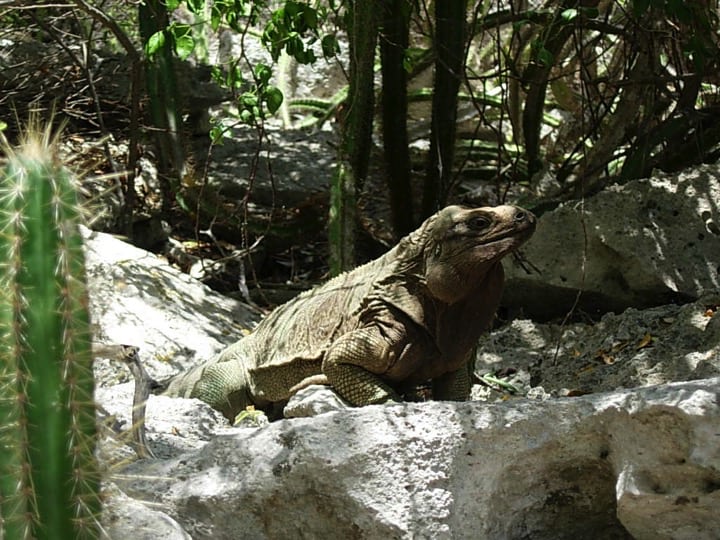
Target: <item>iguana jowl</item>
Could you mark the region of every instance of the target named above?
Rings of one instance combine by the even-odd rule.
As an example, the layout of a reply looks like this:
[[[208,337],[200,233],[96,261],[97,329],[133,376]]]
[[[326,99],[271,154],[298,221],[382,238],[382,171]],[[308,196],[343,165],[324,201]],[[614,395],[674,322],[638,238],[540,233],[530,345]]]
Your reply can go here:
[[[402,391],[431,380],[433,399],[466,400],[470,390],[469,361],[473,359],[475,345],[480,334],[488,328],[501,299],[504,275],[500,259],[525,242],[534,232],[536,220],[532,213],[515,206],[472,208],[449,206],[432,216],[385,255],[306,292],[276,309],[251,333],[207,362],[173,378],[159,387],[164,395],[200,398],[232,420],[238,412],[250,405],[271,412],[275,404],[284,403],[296,389],[316,381],[328,384],[354,406],[398,400]]]

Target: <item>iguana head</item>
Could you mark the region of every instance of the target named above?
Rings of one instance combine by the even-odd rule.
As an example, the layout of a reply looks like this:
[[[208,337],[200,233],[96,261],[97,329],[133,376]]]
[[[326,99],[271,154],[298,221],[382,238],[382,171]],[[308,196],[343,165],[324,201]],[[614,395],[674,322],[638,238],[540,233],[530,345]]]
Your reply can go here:
[[[425,243],[424,250],[426,283],[432,295],[445,302],[453,302],[480,286],[488,272],[503,257],[516,249],[533,235],[537,220],[532,213],[519,207],[505,205],[494,207],[468,208],[459,206],[448,206],[436,214],[425,223]]]

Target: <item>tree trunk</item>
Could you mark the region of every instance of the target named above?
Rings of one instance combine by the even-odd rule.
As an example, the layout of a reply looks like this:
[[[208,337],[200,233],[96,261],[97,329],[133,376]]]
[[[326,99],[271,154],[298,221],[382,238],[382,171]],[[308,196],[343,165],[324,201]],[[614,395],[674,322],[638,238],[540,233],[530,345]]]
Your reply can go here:
[[[342,141],[339,154],[339,165],[331,189],[331,204],[329,220],[330,272],[334,275],[352,268],[355,263],[354,252],[355,226],[357,217],[356,204],[357,193],[361,190],[367,175],[371,149],[374,106],[374,64],[377,29],[376,15],[380,5],[377,0],[360,0],[348,3],[350,50],[350,76],[348,98],[342,113]]]
[[[464,66],[466,24],[465,19],[467,4],[466,0],[439,0],[434,3],[435,7],[435,50],[436,54],[434,87],[432,107],[431,136],[427,170],[424,188],[422,209],[423,217],[430,215],[446,204],[451,182],[456,126],[458,94]]]
[[[149,99],[150,110],[158,151],[158,174],[163,190],[163,206],[167,208],[176,195],[180,179],[184,173],[185,162],[184,157],[184,148],[181,138],[181,121],[176,79],[173,64],[172,42],[168,38],[152,59],[146,59],[146,88]],[[165,6],[160,0],[146,0],[138,5],[140,35],[145,46],[153,34],[166,29],[168,25],[168,14]]]
[[[382,122],[386,181],[390,197],[392,223],[395,235],[401,237],[412,231],[415,225],[413,217],[414,211],[412,198],[410,172],[411,168],[407,129],[407,75],[404,65],[405,52],[408,46],[410,5],[407,0],[386,0],[384,8],[380,45],[382,72]]]
[[[525,141],[525,149],[528,165],[528,175],[531,176],[542,169],[543,165],[540,153],[540,139],[546,94],[550,74],[564,46],[571,37],[576,28],[574,23],[570,23],[563,18],[562,14],[566,9],[575,8],[577,4],[576,0],[565,0],[556,10],[552,22],[547,25],[532,52],[532,58],[522,77],[522,82],[527,88],[525,104],[523,112],[523,133]],[[594,0],[590,0],[582,5],[586,8],[596,6],[598,2]]]

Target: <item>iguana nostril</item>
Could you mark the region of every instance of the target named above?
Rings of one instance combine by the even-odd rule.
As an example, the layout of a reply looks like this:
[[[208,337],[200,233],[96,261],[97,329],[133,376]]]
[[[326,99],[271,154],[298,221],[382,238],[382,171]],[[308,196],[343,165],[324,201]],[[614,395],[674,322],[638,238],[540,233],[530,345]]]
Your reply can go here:
[[[522,222],[526,220],[527,218],[527,214],[523,211],[518,211],[514,217],[514,221],[518,222]]]

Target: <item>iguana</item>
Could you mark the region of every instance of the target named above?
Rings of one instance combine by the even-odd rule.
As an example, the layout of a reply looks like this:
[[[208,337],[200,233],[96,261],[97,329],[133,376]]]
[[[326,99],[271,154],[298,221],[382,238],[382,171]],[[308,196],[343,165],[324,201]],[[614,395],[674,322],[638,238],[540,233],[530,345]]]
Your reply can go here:
[[[298,389],[313,383],[329,384],[342,398],[357,406],[399,400],[404,391],[430,380],[433,399],[466,400],[470,390],[470,366],[478,336],[489,327],[501,298],[504,276],[500,259],[520,246],[534,233],[536,220],[532,213],[515,206],[471,208],[448,206],[428,219],[383,256],[301,294],[269,314],[251,334],[232,345],[207,362],[158,385],[154,392],[172,396],[200,398],[231,420],[249,405],[273,413]]]

